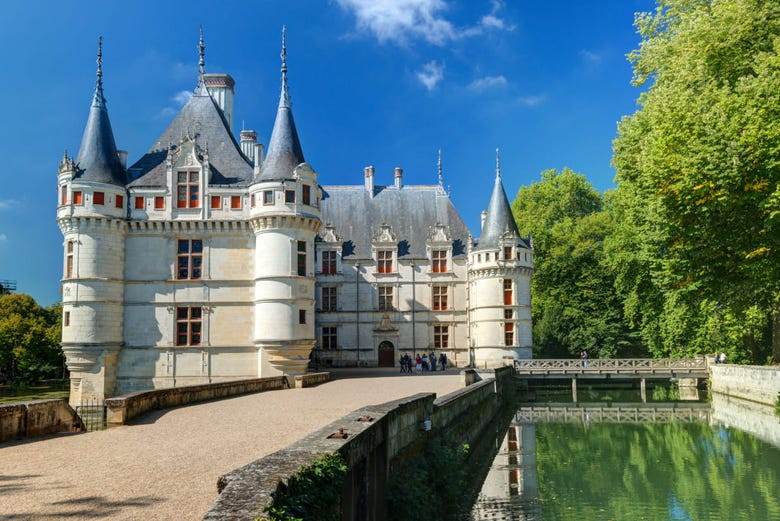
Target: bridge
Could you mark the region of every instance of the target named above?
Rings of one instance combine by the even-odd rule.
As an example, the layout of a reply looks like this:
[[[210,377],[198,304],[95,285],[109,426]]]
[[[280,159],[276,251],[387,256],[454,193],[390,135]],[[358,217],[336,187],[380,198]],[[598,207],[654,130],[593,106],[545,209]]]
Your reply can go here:
[[[693,402],[684,403],[678,402],[659,402],[650,404],[624,403],[591,403],[581,406],[569,404],[553,404],[541,406],[522,405],[518,409],[515,416],[515,421],[519,423],[544,423],[548,422],[563,423],[698,423],[709,423],[711,416],[711,407],[709,403]]]
[[[698,379],[710,378],[706,359],[702,356],[689,359],[676,359],[672,358],[652,359],[647,358],[635,359],[541,359],[513,360],[516,375],[525,379],[571,379],[573,400],[577,402],[577,379],[639,379],[643,403],[646,399],[645,389],[646,379],[677,379],[695,388]]]

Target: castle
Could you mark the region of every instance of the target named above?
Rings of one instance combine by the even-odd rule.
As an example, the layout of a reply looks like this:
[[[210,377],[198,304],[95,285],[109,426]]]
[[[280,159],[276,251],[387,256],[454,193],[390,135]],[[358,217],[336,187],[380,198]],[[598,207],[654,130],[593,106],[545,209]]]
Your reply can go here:
[[[127,153],[116,148],[103,92],[101,39],[98,49],[97,80],[81,145],[75,160],[65,153],[59,166],[57,220],[63,235],[62,345],[71,377],[71,403],[111,397],[132,391],[306,372],[308,366],[393,366],[404,353],[445,353],[451,364],[485,366],[503,365],[508,359],[532,357],[530,284],[534,253],[529,240],[520,237],[502,184],[499,161],[478,239],[471,235],[442,185],[440,159],[438,185],[404,186],[402,169],[395,168],[392,185],[376,184],[374,167],[364,168],[362,185],[321,186],[314,168],[305,161],[292,113],[288,91],[286,45],[282,38],[281,94],[268,148],[257,142],[257,133],[244,129],[235,140],[233,126],[234,79],[226,74],[205,74],[205,47],[201,33],[197,85],[191,98],[145,154],[128,168]]]

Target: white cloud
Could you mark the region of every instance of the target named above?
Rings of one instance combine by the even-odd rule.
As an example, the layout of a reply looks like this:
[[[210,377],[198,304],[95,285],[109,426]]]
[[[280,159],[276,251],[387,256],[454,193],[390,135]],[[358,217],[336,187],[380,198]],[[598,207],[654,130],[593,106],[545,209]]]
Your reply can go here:
[[[599,63],[603,57],[601,55],[592,51],[585,49],[580,50],[579,54],[586,62],[593,63]]]
[[[451,41],[481,34],[488,30],[510,30],[515,29],[496,15],[503,6],[501,2],[494,1],[490,13],[482,17],[478,23],[470,27],[458,28],[443,16],[448,7],[444,0],[335,0],[342,8],[354,14],[358,29],[372,33],[380,43],[391,42],[403,44],[411,39],[420,38],[432,44],[442,46]]]
[[[528,106],[529,107],[533,107],[538,105],[546,101],[546,94],[540,94],[542,95],[529,96],[525,96],[517,98],[517,102],[522,105]]]
[[[16,208],[20,206],[20,201],[12,199],[0,199],[0,210],[8,210]]]
[[[7,242],[8,238],[4,233],[0,233],[0,242]]]
[[[180,107],[182,107],[189,101],[193,94],[193,92],[189,90],[182,90],[175,94],[171,99],[173,101]]]
[[[504,86],[508,83],[506,79],[502,74],[498,76],[489,76],[477,79],[472,82],[468,87],[469,89],[477,91],[482,91],[491,88]]]
[[[439,64],[434,60],[424,65],[422,71],[417,72],[417,76],[421,83],[430,91],[434,89],[438,82],[442,80],[444,75],[444,65]]]

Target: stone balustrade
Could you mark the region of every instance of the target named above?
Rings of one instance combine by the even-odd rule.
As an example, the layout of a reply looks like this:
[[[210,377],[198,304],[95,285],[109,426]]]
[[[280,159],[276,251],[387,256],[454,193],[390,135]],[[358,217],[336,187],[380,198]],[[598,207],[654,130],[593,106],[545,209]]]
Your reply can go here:
[[[63,398],[54,400],[41,400],[19,403],[0,405],[0,442],[34,437],[49,434],[63,432],[74,432],[82,430],[81,423],[77,414]]]

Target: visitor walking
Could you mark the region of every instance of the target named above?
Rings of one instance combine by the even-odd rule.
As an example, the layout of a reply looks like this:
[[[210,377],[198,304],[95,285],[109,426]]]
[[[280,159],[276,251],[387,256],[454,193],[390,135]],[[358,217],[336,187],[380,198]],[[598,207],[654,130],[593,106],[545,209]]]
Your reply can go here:
[[[437,364],[435,353],[431,353],[429,357],[429,360],[431,371],[434,372],[436,371],[436,362]]]
[[[405,358],[406,355],[401,355],[399,358],[400,373],[405,373],[407,369],[407,366]]]
[[[439,355],[439,362],[441,366],[441,371],[445,371],[446,369],[447,358],[444,352]]]
[[[416,374],[421,374],[422,370],[422,357],[418,354],[416,358]]]
[[[588,363],[588,352],[585,350],[583,350],[580,355],[582,362],[582,366],[583,368],[587,367]]]

